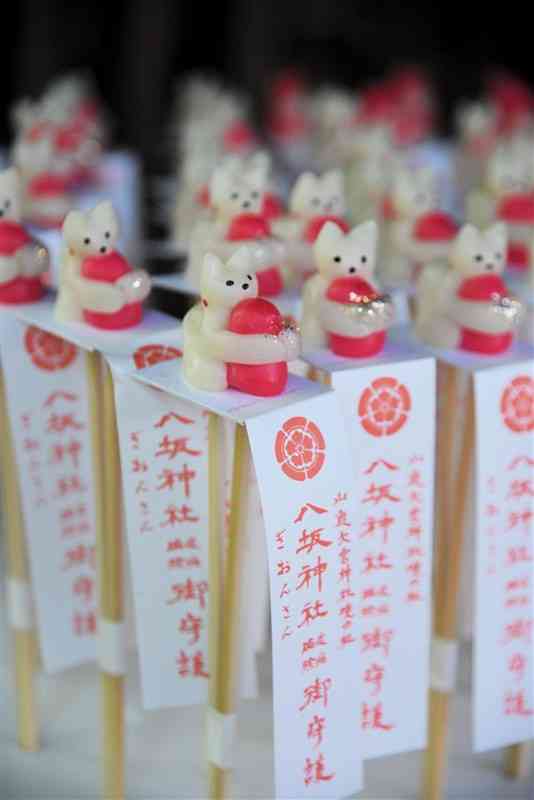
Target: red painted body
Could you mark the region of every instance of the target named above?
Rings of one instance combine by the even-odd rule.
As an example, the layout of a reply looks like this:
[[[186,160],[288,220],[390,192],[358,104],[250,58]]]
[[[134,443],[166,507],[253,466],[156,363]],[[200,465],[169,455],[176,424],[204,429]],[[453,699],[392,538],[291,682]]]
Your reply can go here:
[[[81,271],[82,276],[91,280],[113,283],[131,271],[131,267],[125,258],[115,250],[107,254],[89,257],[83,260]],[[141,322],[143,314],[142,303],[132,303],[113,313],[107,313],[84,311],[84,320],[94,327],[107,330],[120,330],[136,326]]]
[[[386,339],[386,330],[363,337],[350,337],[342,336],[332,333],[328,333],[329,348],[334,354],[349,358],[368,358],[376,355],[383,350]],[[378,296],[374,289],[367,281],[360,277],[352,277],[348,276],[335,279],[330,285],[327,291],[327,298],[343,305],[347,305],[377,298]]]
[[[257,365],[227,364],[227,379],[229,387],[257,396],[275,396],[283,392],[287,383],[288,371],[286,361],[277,363]],[[228,328],[232,332],[246,335],[256,334],[279,335],[283,328],[283,320],[277,308],[267,300],[260,298],[250,298],[242,301],[235,306],[231,313]]]

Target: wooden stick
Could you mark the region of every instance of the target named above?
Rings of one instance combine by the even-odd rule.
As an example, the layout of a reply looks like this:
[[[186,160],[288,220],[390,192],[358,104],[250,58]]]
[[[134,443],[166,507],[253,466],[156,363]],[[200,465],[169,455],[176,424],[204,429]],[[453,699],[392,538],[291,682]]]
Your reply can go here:
[[[0,441],[2,465],[2,477],[4,518],[6,534],[7,579],[21,584],[22,591],[30,592],[30,578],[27,558],[24,527],[17,470],[7,408],[3,374],[0,369]],[[21,749],[32,752],[39,750],[40,742],[36,694],[34,682],[37,649],[34,629],[13,628],[15,684],[17,731],[17,740]]]
[[[508,747],[505,752],[505,774],[512,779],[519,780],[526,778],[530,772],[531,762],[531,742],[525,742]]]
[[[221,468],[220,459],[221,437],[221,426],[219,417],[211,412],[208,421],[208,493],[209,515],[208,566],[209,592],[209,621],[208,644],[209,666],[209,705],[215,709],[217,705],[218,689],[217,682],[219,659],[221,619],[221,609],[223,602],[222,566],[223,562],[221,527],[223,512],[221,508]],[[209,779],[209,797],[219,797],[222,785],[222,771],[214,763],[208,762]]]
[[[441,496],[438,501],[439,515],[437,529],[438,542],[437,549],[438,560],[436,564],[434,598],[435,606],[434,635],[446,641],[455,642],[457,633],[457,603],[461,574],[465,514],[467,505],[474,450],[474,395],[471,377],[466,400],[465,421],[456,480],[452,485],[454,493],[451,498],[444,471],[451,468],[450,453],[452,439],[447,434],[455,423],[457,380],[447,369],[445,377],[444,403],[441,415],[439,441],[442,450],[438,452],[438,482],[437,489]],[[424,788],[423,793],[424,800],[441,800],[446,772],[447,746],[447,734],[450,692],[431,690],[430,694],[428,747],[425,756]],[[447,503],[451,503],[450,517],[447,509]]]
[[[96,546],[99,594],[99,622],[121,624],[123,618],[121,487],[117,431],[112,377],[109,368],[102,364],[99,353],[87,353],[92,448],[97,526]],[[103,795],[106,800],[119,800],[124,797],[124,675],[111,674],[101,668],[102,739],[103,755]]]
[[[231,715],[235,712],[237,679],[238,655],[237,651],[238,635],[240,579],[243,536],[243,523],[246,517],[249,459],[249,451],[247,431],[245,425],[236,425],[231,500],[223,601],[221,605],[220,644],[215,684],[214,705],[215,711],[222,715]],[[231,770],[212,764],[210,768],[210,799],[215,800],[222,800],[226,797]]]

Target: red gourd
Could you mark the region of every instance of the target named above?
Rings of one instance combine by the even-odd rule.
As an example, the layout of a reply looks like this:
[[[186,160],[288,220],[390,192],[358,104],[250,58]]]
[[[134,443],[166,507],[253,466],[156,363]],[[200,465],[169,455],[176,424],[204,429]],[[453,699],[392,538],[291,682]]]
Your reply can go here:
[[[458,299],[486,303],[508,296],[508,290],[500,275],[493,273],[474,276],[464,280],[458,288],[457,293]],[[490,355],[502,353],[509,349],[513,340],[512,333],[492,334],[485,333],[468,328],[462,328],[459,348],[467,351]]]
[[[82,276],[91,280],[113,283],[131,271],[128,261],[117,251],[112,251],[106,254],[87,257],[82,263],[81,272]],[[126,305],[117,312],[110,313],[87,311],[83,312],[84,320],[94,327],[107,330],[120,330],[136,326],[141,322],[143,314],[142,303],[134,302]]]
[[[226,241],[243,242],[260,239],[267,239],[272,235],[268,221],[261,214],[245,213],[233,217],[226,234]],[[258,292],[260,296],[271,297],[279,295],[283,290],[283,280],[280,270],[277,264],[255,272],[258,283]]]
[[[230,387],[249,394],[266,397],[275,396],[283,392],[287,383],[288,371],[287,362],[278,362],[270,364],[248,365],[231,363],[227,364],[227,380]],[[280,334],[283,328],[283,320],[277,308],[270,302],[262,298],[251,298],[240,301],[232,310],[227,330],[243,335],[264,334],[275,336]]]
[[[19,304],[37,302],[43,295],[45,290],[40,276],[30,277],[19,276],[0,286],[0,304]],[[31,241],[29,236],[21,225],[13,221],[3,219],[0,223],[0,256],[9,257],[15,256],[17,252]]]
[[[334,354],[350,358],[368,358],[376,355],[382,351],[386,340],[386,331],[382,330],[363,337],[348,337],[332,333],[328,333],[329,347]],[[327,293],[328,299],[343,305],[348,305],[377,299],[378,295],[371,285],[361,277],[346,276],[335,279],[328,288]]]

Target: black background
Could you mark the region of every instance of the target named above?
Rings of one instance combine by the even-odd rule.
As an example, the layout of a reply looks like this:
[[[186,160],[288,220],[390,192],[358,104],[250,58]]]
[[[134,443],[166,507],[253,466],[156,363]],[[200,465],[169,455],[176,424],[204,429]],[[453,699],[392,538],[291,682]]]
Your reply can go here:
[[[197,0],[135,0],[107,4],[34,0],[17,0],[4,9],[4,21],[0,33],[1,94],[2,99],[1,141],[9,141],[8,110],[14,99],[24,95],[37,96],[49,80],[65,69],[87,67],[93,72],[100,93],[114,115],[116,141],[138,148],[149,160],[158,149],[163,123],[169,116],[174,78],[193,69],[206,69],[251,92],[256,115],[260,112],[263,93],[271,72],[290,63],[301,67],[312,82],[327,80],[356,87],[402,62],[416,62],[426,66],[437,87],[441,102],[441,126],[444,131],[450,128],[452,107],[459,99],[475,95],[481,88],[484,74],[493,67],[506,67],[529,81],[534,71],[531,14],[521,14],[519,4],[485,6],[479,10],[475,4],[383,2],[370,0],[223,0],[208,3]]]

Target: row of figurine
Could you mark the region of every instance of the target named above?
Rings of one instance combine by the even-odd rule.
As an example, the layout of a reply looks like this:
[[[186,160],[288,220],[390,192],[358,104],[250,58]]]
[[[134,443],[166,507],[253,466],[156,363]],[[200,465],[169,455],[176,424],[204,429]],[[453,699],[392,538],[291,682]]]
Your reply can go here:
[[[105,115],[89,81],[85,76],[73,73],[61,77],[51,83],[37,100],[21,99],[12,110],[14,138],[11,150],[12,161],[18,168],[21,180],[21,201],[25,220],[41,228],[59,228],[69,210],[76,205],[77,192],[98,180],[97,168],[109,137]]]
[[[300,288],[315,268],[313,246],[325,222],[333,222],[346,233],[356,217],[358,222],[371,218],[377,221],[377,275],[388,290],[400,287],[408,290],[415,285],[424,266],[433,265],[444,272],[459,231],[457,220],[441,209],[436,174],[429,168],[412,169],[397,165],[386,192],[368,197],[357,215],[349,214],[343,172],[331,169],[320,176],[306,171],[298,177],[290,193],[287,210],[273,186],[268,153],[260,152],[248,157],[226,156],[213,171],[208,184],[194,197],[185,186],[179,191],[175,222],[175,238],[188,254],[185,276],[192,290],[200,291],[201,266],[206,252],[214,253],[225,260],[241,242],[249,244],[262,295],[275,298],[288,289]],[[501,222],[507,226],[508,245],[501,254],[502,264],[532,282],[534,260],[531,256],[534,240],[534,170],[532,185],[521,195],[512,179],[515,162],[515,153],[509,163],[508,154],[498,150],[487,164],[491,178],[487,192],[482,188],[473,191],[468,198],[473,209],[484,203],[487,214],[468,214],[467,221],[482,229]],[[534,142],[527,151],[534,167]],[[520,174],[526,182],[527,164],[523,164]],[[524,215],[530,208],[530,218]]]
[[[391,298],[382,291],[375,274],[377,261],[377,223],[371,220],[350,228],[327,219],[311,247],[312,273],[304,284],[300,329],[293,319],[285,319],[275,304],[262,295],[254,244],[234,245],[233,252],[224,255],[208,250],[203,257],[200,275],[200,299],[183,320],[184,344],[184,378],[194,387],[208,391],[222,391],[229,387],[260,396],[277,395],[285,389],[289,365],[302,353],[328,347],[336,355],[351,359],[366,358],[380,354],[395,316]],[[523,313],[521,303],[511,296],[501,276],[506,262],[507,233],[505,224],[498,222],[483,232],[468,223],[459,230],[450,245],[447,263],[423,268],[417,286],[416,335],[431,345],[491,355],[505,352],[511,345]],[[85,323],[108,331],[136,327],[142,320],[142,304],[150,292],[150,278],[144,270],[134,269],[117,249],[120,224],[112,204],[105,200],[89,211],[71,210],[63,222],[60,276],[55,312],[57,320],[64,323]],[[0,174],[0,303],[36,302],[44,290],[41,279],[48,266],[46,249],[31,238],[22,224],[19,175],[13,166]]]
[[[421,69],[406,66],[396,70],[368,86],[352,90],[333,85],[326,85],[312,88],[296,70],[287,70],[275,76],[267,92],[264,125],[264,137],[285,154],[289,163],[312,162],[324,168],[349,161],[359,149],[359,137],[368,126],[381,125],[393,145],[406,146],[422,140],[433,132],[435,103],[430,81]],[[258,139],[250,119],[249,104],[246,97],[221,85],[217,80],[195,75],[178,84],[172,116],[171,128],[179,158],[192,148],[210,151],[216,161],[223,153],[245,154],[257,145]]]

